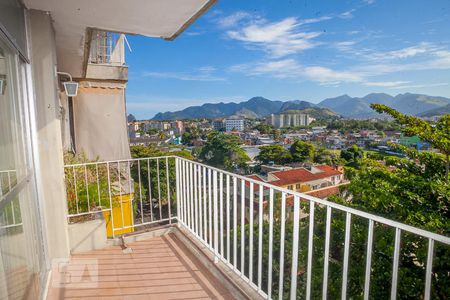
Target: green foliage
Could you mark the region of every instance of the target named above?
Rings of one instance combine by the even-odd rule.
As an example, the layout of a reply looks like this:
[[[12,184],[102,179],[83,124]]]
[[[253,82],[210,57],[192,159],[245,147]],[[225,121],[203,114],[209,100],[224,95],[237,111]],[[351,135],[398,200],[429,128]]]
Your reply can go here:
[[[330,121],[326,124],[321,124],[327,126],[327,129],[332,130],[337,130],[341,132],[355,131],[364,130],[371,130],[386,131],[401,130],[399,124],[395,122],[382,120],[367,120],[345,119],[335,119]]]
[[[261,147],[260,148],[260,152],[256,159],[257,160],[264,163],[274,162],[276,164],[284,164],[290,162],[292,158],[289,152],[282,145],[276,144],[274,145],[269,145]]]
[[[440,117],[436,123],[437,124],[432,124],[417,117],[405,115],[385,105],[379,104],[372,104],[371,107],[379,113],[385,113],[391,116],[399,123],[403,125],[402,130],[406,135],[410,136],[417,135],[421,140],[429,142],[432,146],[442,152],[446,157],[446,180],[449,181],[450,149],[450,114]]]
[[[186,145],[192,146],[193,141],[198,139],[202,136],[201,135],[198,129],[193,127],[187,127],[185,132],[183,132],[182,137],[182,142],[185,146]]]
[[[257,130],[262,134],[268,134],[272,132],[273,128],[274,127],[266,123],[261,123],[259,124],[253,128]]]
[[[294,162],[312,162],[314,158],[315,151],[315,147],[313,144],[299,140],[297,140],[291,145],[290,149],[290,153]]]
[[[343,161],[340,157],[337,151],[329,150],[323,147],[321,147],[316,149],[314,156],[314,162],[319,164],[336,165],[341,164],[344,162]]]
[[[357,146],[356,145],[352,145],[352,146],[348,148],[341,151],[340,156],[341,159],[345,160],[347,165],[350,166],[354,167],[358,167],[363,157],[363,150]]]
[[[240,141],[237,136],[216,132],[212,132],[208,137],[206,144],[202,148],[200,155],[200,158],[204,160],[208,164],[220,168],[232,171],[238,169],[245,170],[247,167],[246,162],[250,160],[250,159],[244,150],[240,146]]]

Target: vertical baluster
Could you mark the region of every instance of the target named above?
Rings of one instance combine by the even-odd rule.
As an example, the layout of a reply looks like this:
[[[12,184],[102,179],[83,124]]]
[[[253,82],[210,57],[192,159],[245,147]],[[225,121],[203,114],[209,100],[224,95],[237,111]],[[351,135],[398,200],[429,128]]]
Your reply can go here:
[[[273,249],[273,222],[274,214],[273,216],[274,204],[274,192],[272,188],[270,188],[269,197],[269,247],[268,268],[268,298],[270,299],[272,295],[272,273]]]
[[[149,198],[150,214],[150,221],[153,222],[153,201],[152,194],[151,177],[150,161],[151,160],[147,158],[147,170],[149,194]]]
[[[204,215],[203,213],[204,222],[203,220],[204,225],[203,232],[204,230],[203,239],[206,243],[207,239],[207,230],[208,224],[207,219],[208,215],[207,210],[207,196],[206,173],[206,167],[203,166],[203,209]]]
[[[224,239],[223,234],[224,236],[223,225],[223,216],[224,218],[223,209],[223,174],[224,173],[220,172],[219,177],[219,203],[219,207],[220,227],[220,231],[219,235],[220,239],[220,253],[223,258],[225,256],[224,252]]]
[[[230,253],[230,177],[227,173],[226,178],[226,201],[227,221],[226,228],[227,238],[227,261],[230,262],[231,262]]]
[[[249,192],[249,281],[252,282],[253,280],[253,206],[254,200],[253,202],[254,196],[254,183],[250,181]]]
[[[322,299],[327,299],[328,277],[329,255],[330,241],[331,219],[331,207],[327,206],[326,225],[325,250],[324,248],[324,267],[323,284],[322,295]]]
[[[299,226],[300,204],[300,200],[298,196],[294,196],[294,205],[293,228],[293,238],[292,255],[291,280],[290,295],[290,299],[292,300],[296,299],[297,285],[298,260],[299,238]]]
[[[196,235],[199,235],[199,230],[198,217],[199,215],[198,210],[198,206],[197,179],[197,165],[195,164],[193,164],[193,189],[194,199],[193,197],[194,215],[194,230]]]
[[[198,176],[198,190],[199,208],[198,206],[199,214],[199,235],[202,240],[204,236],[203,233],[203,206],[204,200],[202,196],[202,166],[199,165],[198,168],[197,172]]]
[[[365,279],[364,292],[364,300],[369,300],[370,288],[371,265],[372,254],[373,236],[374,221],[373,220],[369,220],[368,233],[366,261]]]
[[[74,182],[74,186],[75,192],[76,206],[77,214],[79,214],[79,204],[77,188],[77,183],[76,176],[75,167],[72,167],[73,176]],[[112,206],[111,207],[112,209]]]
[[[110,206],[110,214],[112,233],[113,237],[115,237],[115,232],[114,230],[115,226],[113,214],[113,207],[111,189],[110,170],[109,162],[107,162],[107,172],[108,186],[108,190]]]
[[[214,259],[216,263],[218,262],[219,248],[218,225],[218,205],[217,176],[217,171],[213,170],[213,190],[214,194],[213,205],[214,214],[213,218],[214,224],[214,249],[215,259]]]
[[[257,287],[258,285],[258,291],[262,291],[262,254],[263,246],[262,242],[263,230],[263,201],[264,197],[263,193],[265,188],[261,185],[259,185],[259,205],[258,218],[259,222],[258,243],[258,282]]]
[[[342,288],[341,299],[344,300],[346,299],[347,286],[348,266],[349,255],[349,251],[351,228],[351,215],[348,211],[346,214],[345,241],[344,248],[344,252],[343,271]]]
[[[424,296],[424,300],[429,300],[430,298],[431,289],[432,271],[433,262],[434,244],[434,240],[430,238],[429,241],[428,246],[427,261],[426,272],[425,291]]]
[[[180,176],[179,160],[176,156],[174,159],[175,163],[175,170],[176,190],[176,203],[177,213],[176,217],[178,221],[179,222],[180,222],[181,216],[181,205],[180,184],[181,183]]]
[[[100,186],[99,181],[99,176],[98,163],[95,164],[96,168],[96,175],[97,189],[98,195],[99,207],[102,207],[101,198]]]
[[[278,296],[279,300],[282,300],[284,296],[283,294],[284,288],[284,265],[285,243],[285,230],[286,208],[286,193],[282,192],[281,203],[281,223],[280,244],[280,260],[279,281],[279,294]]]
[[[169,166],[168,157],[166,157],[166,176],[167,194],[168,208],[168,212],[169,224],[173,223],[172,222],[171,205],[170,187],[170,181]]]
[[[143,211],[142,194],[142,190],[141,173],[140,160],[137,161],[138,165],[138,172],[139,190],[139,194],[141,214],[141,223],[144,223],[143,216]]]
[[[193,167],[194,169],[193,163],[190,162],[189,165],[189,190],[190,198],[189,202],[190,212],[190,219],[191,219],[190,223],[190,227],[192,231],[196,234],[197,234],[195,231],[195,221],[194,202],[195,202],[194,195],[194,172]]]
[[[182,175],[181,182],[181,186],[182,192],[181,190],[182,200],[182,215],[183,225],[187,227],[187,212],[186,193],[186,161],[182,160],[180,160],[181,166],[181,177]]]
[[[186,188],[187,186],[187,202],[188,222],[188,228],[193,231],[193,220],[192,216],[193,216],[192,210],[193,212],[192,199],[192,166],[190,162],[186,162],[187,171],[186,176],[187,183]]]
[[[244,276],[245,266],[245,182],[242,178],[241,181],[241,268],[241,272],[242,276]]]
[[[160,169],[159,158],[156,159],[157,171],[157,181],[158,191],[159,213],[160,219],[158,220],[162,220],[162,210],[161,193],[160,176]]]
[[[117,162],[118,172],[118,177],[119,195],[120,202],[121,216],[122,221],[121,225],[122,231],[125,225],[124,217],[123,204],[123,199],[122,188],[121,177],[120,162]]]
[[[310,299],[311,297],[311,291],[312,269],[312,264],[313,250],[314,228],[314,221],[315,203],[312,201],[309,202],[310,207],[309,224],[308,248],[307,270],[307,282],[306,299]]]
[[[131,213],[133,214],[133,203],[134,197],[131,197],[131,194],[134,193],[134,187],[131,182],[132,180],[131,172],[131,168],[130,161],[127,162],[128,172],[128,188],[129,204]],[[134,219],[135,218],[131,217],[131,226],[134,226]],[[125,223],[124,226],[125,228]]]
[[[87,169],[87,165],[84,165],[85,184],[86,188],[87,204],[87,212],[90,212],[90,206],[89,189],[88,182]]]
[[[234,269],[236,272],[237,268],[237,178],[233,176],[233,263]]]
[[[399,260],[400,249],[401,231],[399,228],[396,228],[395,241],[394,248],[393,267],[392,276],[391,295],[391,299],[394,300],[396,299],[397,289],[398,272]]]
[[[209,226],[209,243],[210,249],[213,249],[213,245],[212,218],[212,190],[211,192],[212,186],[212,174],[211,169],[208,169],[208,202]]]

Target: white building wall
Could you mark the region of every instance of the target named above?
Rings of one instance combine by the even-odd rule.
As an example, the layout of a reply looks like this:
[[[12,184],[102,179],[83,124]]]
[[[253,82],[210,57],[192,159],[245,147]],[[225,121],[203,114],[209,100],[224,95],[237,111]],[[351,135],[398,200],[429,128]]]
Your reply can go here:
[[[43,228],[46,233],[49,259],[60,258],[65,258],[69,256],[69,246],[67,230],[66,205],[66,200],[64,177],[63,147],[61,129],[61,116],[58,95],[57,76],[55,72],[57,68],[55,44],[55,38],[50,15],[44,12],[31,10],[29,14],[31,43],[31,61],[35,93],[38,149],[40,166],[36,171],[36,175],[39,179],[42,190],[44,223]]]

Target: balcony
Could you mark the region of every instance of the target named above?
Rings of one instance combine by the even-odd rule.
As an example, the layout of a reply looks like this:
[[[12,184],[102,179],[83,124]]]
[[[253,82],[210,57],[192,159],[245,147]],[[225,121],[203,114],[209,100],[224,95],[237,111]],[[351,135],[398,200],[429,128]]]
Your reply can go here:
[[[407,298],[413,296],[425,299],[445,297],[450,276],[446,264],[440,259],[449,254],[450,238],[335,203],[285,189],[178,157],[168,156],[65,165],[69,228],[73,257],[67,268],[76,268],[79,257],[98,260],[98,273],[92,286],[81,289],[76,285],[51,290],[49,295],[82,296],[140,296],[182,297],[245,298],[281,299],[324,298]],[[170,274],[172,268],[184,276],[180,282]]]

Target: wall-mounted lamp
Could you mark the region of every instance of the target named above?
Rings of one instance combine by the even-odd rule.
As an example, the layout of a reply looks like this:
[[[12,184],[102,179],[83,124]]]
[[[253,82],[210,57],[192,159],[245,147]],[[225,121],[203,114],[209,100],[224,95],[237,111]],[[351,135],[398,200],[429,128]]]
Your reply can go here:
[[[63,82],[64,87],[66,95],[69,97],[73,97],[77,96],[78,87],[78,83],[73,81],[72,82],[72,77],[69,73],[63,72],[57,72],[57,74],[63,75],[69,77],[69,81],[67,81]]]
[[[0,75],[0,95],[4,95],[5,94],[6,86],[6,75]]]

